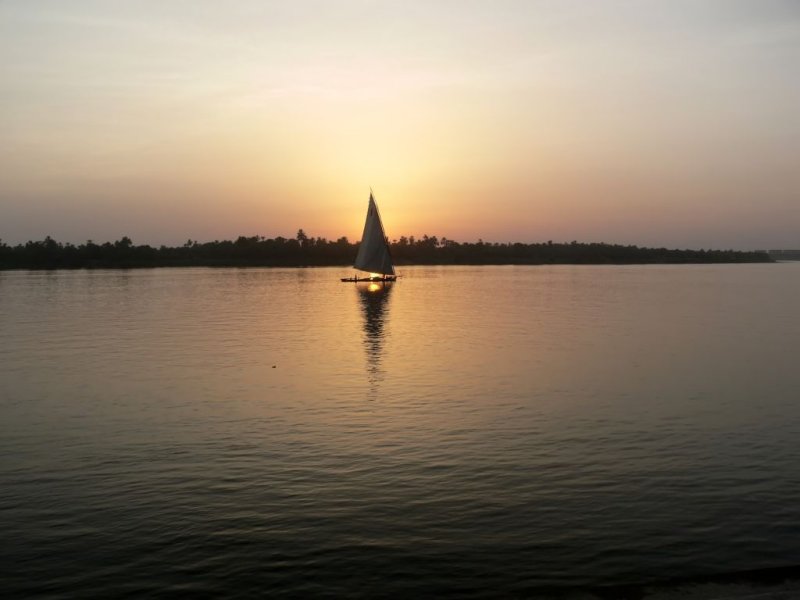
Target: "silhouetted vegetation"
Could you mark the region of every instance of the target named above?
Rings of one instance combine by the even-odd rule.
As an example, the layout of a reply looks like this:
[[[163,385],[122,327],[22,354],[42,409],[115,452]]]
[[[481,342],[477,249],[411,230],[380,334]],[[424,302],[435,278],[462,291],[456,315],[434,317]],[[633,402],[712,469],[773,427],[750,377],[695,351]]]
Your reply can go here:
[[[768,254],[770,258],[776,261],[800,261],[800,250],[794,249],[783,249],[779,250],[769,250]]]
[[[352,265],[359,243],[351,243],[345,236],[334,241],[309,236],[301,229],[294,238],[239,237],[236,241],[199,242],[191,240],[179,247],[136,245],[127,236],[115,242],[97,244],[91,241],[78,245],[57,242],[48,236],[45,240],[10,246],[0,241],[0,269],[117,268],[188,266],[313,266]],[[728,250],[676,250],[595,243],[500,243],[477,242],[465,243],[426,235],[421,238],[403,237],[391,242],[391,252],[397,265],[427,264],[607,264],[772,262],[766,251],[746,252]]]

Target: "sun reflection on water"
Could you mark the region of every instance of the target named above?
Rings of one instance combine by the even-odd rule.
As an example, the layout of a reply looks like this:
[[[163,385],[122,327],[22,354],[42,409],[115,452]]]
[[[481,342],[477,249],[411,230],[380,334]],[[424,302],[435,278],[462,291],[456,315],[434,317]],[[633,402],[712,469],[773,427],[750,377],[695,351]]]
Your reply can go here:
[[[367,353],[367,368],[372,383],[378,381],[382,375],[380,367],[381,363],[383,344],[386,336],[385,327],[388,316],[388,301],[392,286],[381,282],[371,282],[364,286],[357,286],[364,319],[363,325],[365,346]]]

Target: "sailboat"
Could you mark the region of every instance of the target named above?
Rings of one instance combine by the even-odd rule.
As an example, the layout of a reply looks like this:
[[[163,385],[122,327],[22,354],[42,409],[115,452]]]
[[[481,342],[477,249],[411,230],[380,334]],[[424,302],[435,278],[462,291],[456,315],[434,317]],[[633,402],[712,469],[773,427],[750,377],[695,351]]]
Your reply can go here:
[[[370,273],[369,277],[360,277],[341,278],[342,282],[381,282],[397,280],[387,238],[384,231],[377,205],[371,189],[370,191],[368,209],[363,233],[354,265],[355,269]]]

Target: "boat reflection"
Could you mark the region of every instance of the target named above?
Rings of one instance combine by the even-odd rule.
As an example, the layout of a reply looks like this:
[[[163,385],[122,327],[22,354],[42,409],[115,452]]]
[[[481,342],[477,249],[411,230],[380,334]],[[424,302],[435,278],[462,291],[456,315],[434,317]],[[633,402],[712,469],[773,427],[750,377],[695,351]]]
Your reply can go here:
[[[356,286],[364,317],[364,342],[367,355],[367,369],[371,376],[372,381],[379,379],[381,374],[380,368],[382,347],[385,337],[384,327],[388,316],[388,302],[392,287],[392,283],[388,282],[356,284]]]

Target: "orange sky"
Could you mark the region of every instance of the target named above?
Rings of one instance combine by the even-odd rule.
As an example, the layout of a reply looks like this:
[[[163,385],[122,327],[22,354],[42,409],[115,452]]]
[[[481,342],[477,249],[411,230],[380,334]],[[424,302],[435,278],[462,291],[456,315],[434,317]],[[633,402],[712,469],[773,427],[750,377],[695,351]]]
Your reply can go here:
[[[291,236],[301,227],[312,236],[359,238],[370,185],[375,191],[389,236],[432,234],[460,240],[601,241],[684,247],[800,247],[800,77],[800,5],[786,1],[743,2],[739,0],[607,2],[561,1],[314,2],[212,1],[116,3],[81,0],[73,2],[0,2],[0,238],[12,243],[48,236],[74,242],[132,237],[136,242],[176,244],[191,239],[227,239],[242,235]]]

